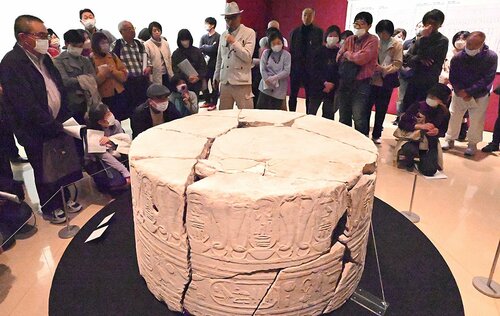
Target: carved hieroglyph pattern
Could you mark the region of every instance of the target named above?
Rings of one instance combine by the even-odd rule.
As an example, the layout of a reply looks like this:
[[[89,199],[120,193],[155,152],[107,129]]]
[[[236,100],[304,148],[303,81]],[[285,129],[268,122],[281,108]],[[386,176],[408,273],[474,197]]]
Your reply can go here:
[[[196,182],[188,188],[188,206],[186,222],[187,230],[190,241],[193,273],[217,277],[222,277],[262,270],[284,268],[313,260],[330,250],[332,233],[347,207],[347,191],[345,185],[337,182],[311,181],[297,179],[270,177],[264,177],[254,174],[218,174]],[[238,195],[238,201],[232,200]]]
[[[344,303],[354,291],[362,275],[373,204],[377,150],[369,140],[352,129],[332,121],[299,113],[261,110],[233,110],[204,112],[152,128],[134,140],[130,153],[136,247],[140,272],[152,293],[175,311],[187,310],[195,315],[316,315],[336,309]],[[345,227],[337,227],[340,219],[346,215]],[[338,240],[331,240],[340,233]]]
[[[182,311],[181,303],[184,289],[189,279],[188,245],[187,236],[184,224],[185,198],[186,187],[194,181],[194,165],[197,160],[189,159],[158,158],[133,161],[131,165],[135,231],[139,271],[146,281],[148,287],[158,299],[165,301],[172,310]]]

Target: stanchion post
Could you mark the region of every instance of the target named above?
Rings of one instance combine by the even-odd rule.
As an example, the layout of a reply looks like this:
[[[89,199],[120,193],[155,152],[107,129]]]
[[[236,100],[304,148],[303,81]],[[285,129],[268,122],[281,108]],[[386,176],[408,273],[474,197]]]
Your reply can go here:
[[[416,188],[417,178],[417,173],[414,173],[414,179],[413,184],[412,191],[409,208],[409,211],[405,211],[401,212],[404,216],[408,218],[412,223],[418,223],[420,220],[420,216],[412,212],[412,210],[414,198]]]
[[[62,185],[60,189],[62,198],[63,206],[63,210],[65,214],[66,220],[66,226],[60,230],[58,234],[60,238],[65,239],[71,238],[75,236],[78,232],[80,228],[78,226],[74,225],[70,225],[70,221],[69,216],[67,210],[67,205],[63,186]]]
[[[500,253],[500,239],[499,241],[496,252],[491,270],[488,278],[484,277],[474,277],[472,282],[474,286],[477,290],[483,294],[493,298],[500,298],[500,284],[499,284],[493,280],[493,276],[497,265]]]

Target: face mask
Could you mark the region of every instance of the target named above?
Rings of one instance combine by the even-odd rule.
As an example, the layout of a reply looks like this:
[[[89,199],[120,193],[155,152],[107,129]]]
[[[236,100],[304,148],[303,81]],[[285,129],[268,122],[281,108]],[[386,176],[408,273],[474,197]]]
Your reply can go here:
[[[326,41],[327,47],[332,47],[339,42],[339,38],[337,37],[330,36],[326,38]]]
[[[465,48],[465,50],[466,54],[472,57],[476,56],[481,50],[479,47],[479,49],[471,50],[467,48]]]
[[[111,114],[106,120],[109,126],[111,126],[115,125],[116,121],[115,117],[111,112]]]
[[[60,45],[60,40],[57,38],[55,38],[50,41],[50,46],[57,47],[61,46]]]
[[[76,57],[81,55],[83,51],[83,48],[75,47],[69,44],[67,50],[69,54]]]
[[[83,24],[86,29],[93,29],[95,26],[95,19],[89,19],[85,20],[82,20],[82,22]]]
[[[421,26],[415,29],[415,31],[417,36],[420,36],[424,28],[425,27]]]
[[[102,44],[101,43],[100,48],[102,52],[102,53],[106,54],[110,52],[110,47],[109,43],[105,43],[107,44]]]
[[[206,25],[205,28],[206,31],[209,32],[210,32],[212,28],[210,26]]]
[[[439,107],[437,106],[441,103],[439,101],[432,99],[428,97],[426,98],[426,102],[430,107],[434,108]]]
[[[186,90],[187,90],[187,84],[182,84],[177,86],[176,87],[178,92],[182,92]]]
[[[345,40],[340,40],[339,45],[342,46],[344,44]]]
[[[272,46],[272,51],[278,53],[276,52],[280,52],[282,50],[283,46],[282,44],[278,44],[280,45],[276,45]]]
[[[34,48],[35,51],[43,55],[47,53],[49,45],[49,43],[48,39],[37,39],[36,42],[36,44]]]
[[[190,41],[188,40],[183,40],[182,39],[181,44],[184,48],[189,48],[190,44]]]
[[[83,47],[83,49],[91,49],[91,43],[90,39],[86,39],[88,40],[85,40]]]
[[[455,48],[458,50],[462,50],[464,49],[466,45],[466,41],[464,40],[457,40],[455,43]]]
[[[155,109],[160,112],[165,112],[168,106],[169,101],[168,100],[160,103],[158,103],[153,101],[152,103],[154,108]]]
[[[355,35],[358,37],[360,37],[366,34],[366,30],[361,28],[359,29],[355,29],[354,34]]]

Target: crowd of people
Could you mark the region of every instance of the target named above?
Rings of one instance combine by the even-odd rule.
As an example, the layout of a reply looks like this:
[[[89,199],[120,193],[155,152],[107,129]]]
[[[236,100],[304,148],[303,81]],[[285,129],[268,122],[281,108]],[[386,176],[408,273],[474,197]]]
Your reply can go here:
[[[473,156],[482,137],[486,111],[497,67],[497,56],[486,44],[486,35],[479,31],[457,33],[452,40],[453,50],[448,52],[449,39],[439,31],[445,20],[444,13],[436,9],[427,12],[417,25],[415,38],[406,40],[407,32],[386,19],[379,21],[372,30],[373,16],[368,12],[359,12],[354,18],[352,32],[331,24],[325,31],[314,24],[315,12],[311,7],[302,10],[302,24],[293,30],[288,38],[281,33],[279,21],[270,21],[265,36],[257,42],[255,31],[241,23],[242,11],[236,2],[227,3],[223,16],[227,27],[221,35],[216,32],[217,20],[211,16],[205,19],[206,30],[197,48],[190,30],[180,29],[176,40],[177,49],[171,50],[170,43],[162,34],[162,25],[154,20],[136,36],[136,29],[132,22],[124,20],[117,25],[121,37],[117,39],[107,30],[96,28],[96,18],[92,10],[84,9],[78,12],[83,29],[68,29],[61,39],[37,17],[29,15],[18,16],[14,24],[15,46],[0,62],[2,162],[2,177],[12,178],[9,162],[23,163],[13,140],[13,132],[24,149],[34,170],[36,186],[45,219],[57,224],[65,221],[62,200],[51,198],[60,188],[82,177],[82,168],[72,168],[71,163],[77,164],[90,174],[104,170],[107,176],[94,179],[101,190],[126,188],[130,183],[126,150],[131,142],[119,122],[130,118],[133,138],[151,127],[199,112],[200,107],[223,110],[233,107],[296,111],[299,89],[304,87],[307,114],[316,115],[321,106],[323,118],[333,119],[338,110],[340,122],[369,137],[371,111],[375,107],[375,118],[371,138],[375,144],[380,144],[385,117],[393,90],[398,89],[398,110],[395,159],[399,167],[412,170],[418,157],[418,171],[428,176],[443,168],[441,150],[452,148],[456,139],[468,139],[466,155]],[[63,125],[71,118],[86,127],[78,138],[68,138]],[[500,123],[497,118],[493,140],[482,150],[486,152],[499,151]],[[89,152],[90,134],[98,135],[98,144],[105,148],[101,153]],[[69,211],[78,212],[82,207],[66,191]],[[48,163],[57,164],[61,170],[49,171]],[[440,145],[439,137],[444,137],[444,146]]]

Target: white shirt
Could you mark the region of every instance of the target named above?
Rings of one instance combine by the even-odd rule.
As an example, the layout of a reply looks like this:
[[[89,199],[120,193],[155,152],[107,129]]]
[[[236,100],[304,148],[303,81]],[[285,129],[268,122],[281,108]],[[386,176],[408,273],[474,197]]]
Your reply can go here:
[[[56,84],[51,77],[50,73],[46,67],[43,62],[44,58],[51,58],[46,55],[43,55],[39,58],[30,52],[23,48],[28,57],[39,71],[43,77],[45,83],[47,95],[47,99],[50,113],[52,114],[53,118],[56,118],[60,110],[61,106],[61,95]]]

